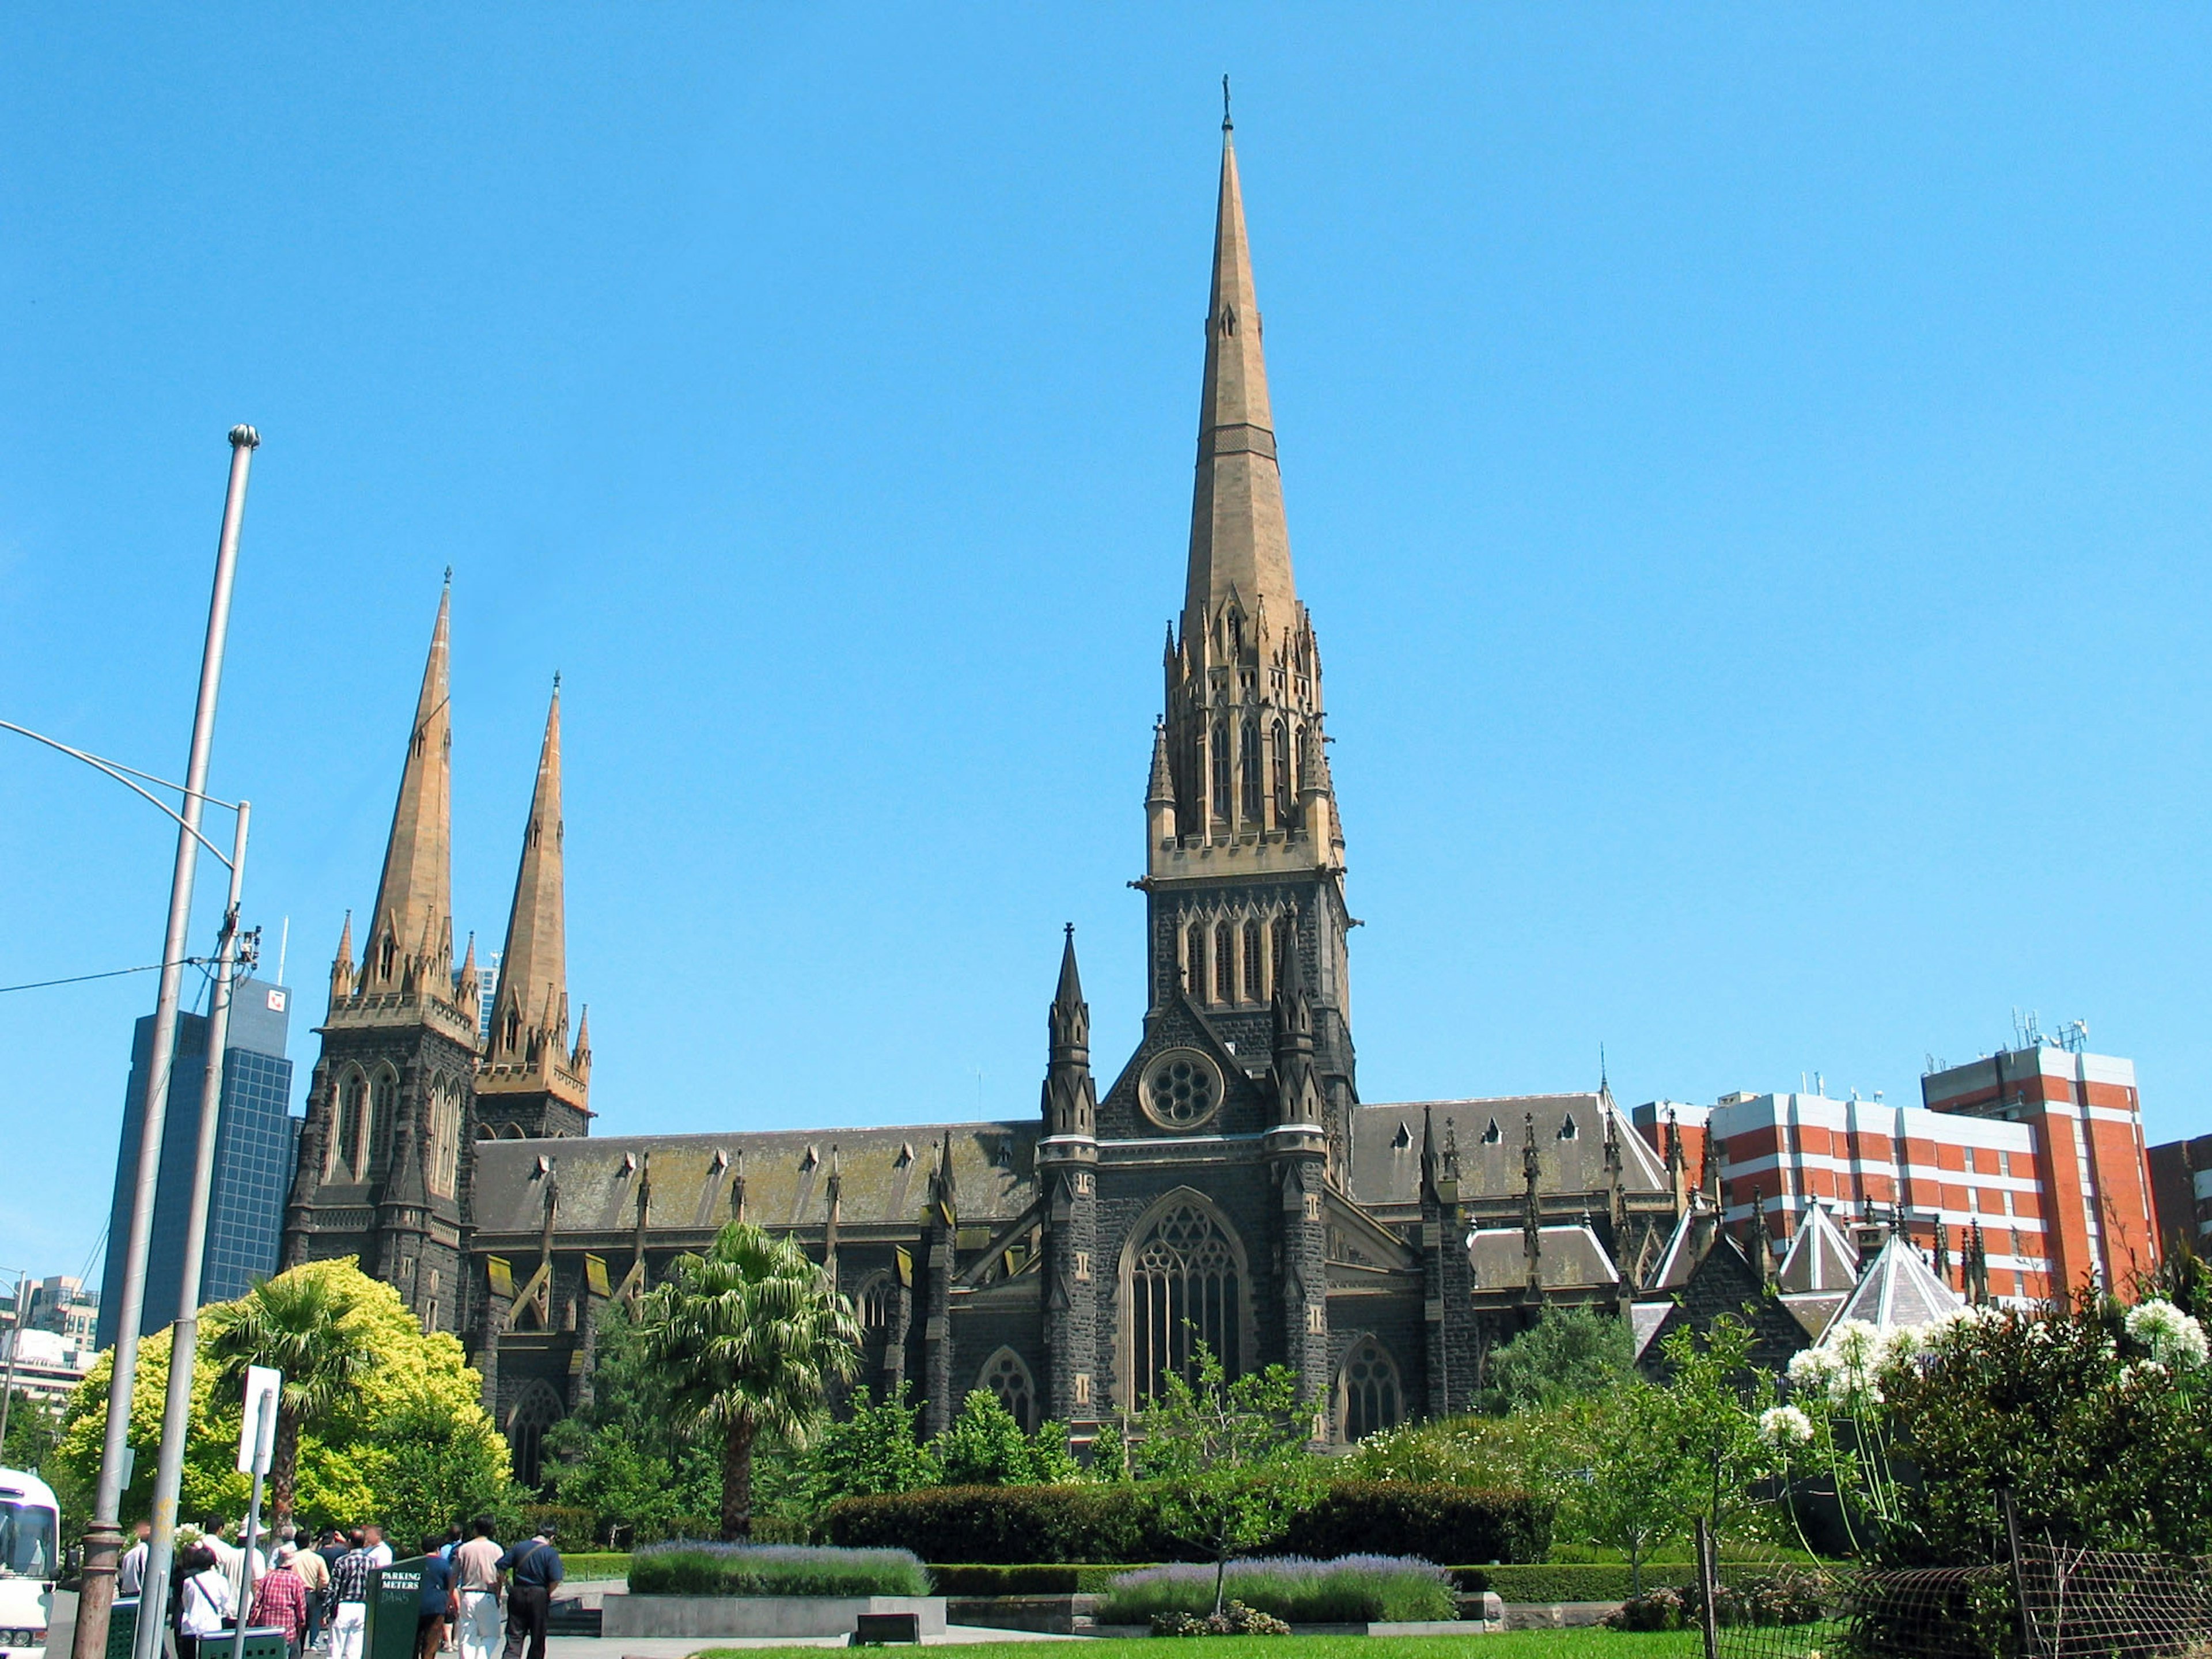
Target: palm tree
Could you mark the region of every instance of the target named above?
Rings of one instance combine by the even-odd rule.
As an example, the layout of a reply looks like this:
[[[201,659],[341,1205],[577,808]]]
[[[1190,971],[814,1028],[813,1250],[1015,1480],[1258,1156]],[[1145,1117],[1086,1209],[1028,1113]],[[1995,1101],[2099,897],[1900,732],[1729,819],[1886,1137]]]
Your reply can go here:
[[[661,1369],[677,1416],[684,1425],[720,1431],[722,1443],[721,1536],[726,1540],[749,1540],[751,1529],[751,1466],[756,1439],[763,1431],[800,1448],[823,1413],[827,1379],[850,1379],[859,1370],[860,1328],[851,1304],[795,1243],[741,1221],[724,1226],[707,1254],[678,1256],[667,1279],[644,1299],[639,1316],[640,1342],[646,1363]]]
[[[346,1401],[372,1364],[372,1351],[353,1317],[354,1304],[326,1276],[310,1268],[295,1269],[258,1285],[228,1310],[209,1346],[225,1389],[241,1389],[249,1365],[272,1367],[283,1374],[270,1478],[272,1523],[281,1528],[293,1513],[300,1429],[330,1414]]]

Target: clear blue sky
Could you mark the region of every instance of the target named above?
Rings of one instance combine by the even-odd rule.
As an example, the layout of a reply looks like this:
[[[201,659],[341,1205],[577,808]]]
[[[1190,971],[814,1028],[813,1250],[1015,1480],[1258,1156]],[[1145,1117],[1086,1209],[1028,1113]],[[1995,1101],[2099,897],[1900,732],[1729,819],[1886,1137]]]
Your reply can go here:
[[[2008,1042],[2014,1007],[2090,1020],[2094,1047],[2137,1059],[2154,1138],[2206,1129],[2208,613],[2212,613],[2212,17],[2198,8],[439,8],[11,9],[0,38],[0,714],[158,771],[181,768],[230,423],[262,428],[213,781],[257,802],[251,919],[291,928],[302,1088],[342,915],[369,902],[441,568],[454,566],[455,880],[461,927],[501,934],[549,678],[565,672],[572,996],[589,1005],[606,1133],[908,1121],[1035,1110],[1060,923],[1076,921],[1108,1077],[1139,1028],[1142,799],[1163,623],[1180,603],[1223,71],[1231,70],[1297,569],[1322,641],[1356,915],[1354,1023],[1368,1100],[1590,1086],[1602,1042],[1624,1100],[1827,1085],[1914,1098],[1923,1054],[1963,1059]],[[151,1006],[151,977],[0,998],[0,1263],[73,1271],[104,1227],[132,1018]],[[112,784],[10,739],[0,763],[0,984],[148,962],[157,955],[170,836]],[[220,873],[208,866],[196,939],[210,939]]]

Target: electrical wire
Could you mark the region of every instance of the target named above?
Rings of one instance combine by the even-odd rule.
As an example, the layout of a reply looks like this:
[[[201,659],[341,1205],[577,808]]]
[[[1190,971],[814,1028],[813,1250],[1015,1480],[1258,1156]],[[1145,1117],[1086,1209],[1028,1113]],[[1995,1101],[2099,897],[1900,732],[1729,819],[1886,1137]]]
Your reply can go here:
[[[0,986],[0,994],[80,983],[150,971],[156,971],[167,965],[204,967],[212,958],[186,957],[174,964],[149,964],[97,973],[9,986]]]

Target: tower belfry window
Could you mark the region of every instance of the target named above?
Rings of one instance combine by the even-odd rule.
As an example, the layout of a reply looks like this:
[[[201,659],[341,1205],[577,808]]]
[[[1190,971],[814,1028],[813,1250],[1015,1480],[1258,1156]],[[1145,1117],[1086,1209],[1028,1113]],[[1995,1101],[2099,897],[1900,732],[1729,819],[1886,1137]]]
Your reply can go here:
[[[1236,979],[1233,957],[1235,933],[1234,923],[1224,921],[1216,926],[1214,936],[1213,1001],[1223,1002],[1233,1000],[1236,994]]]
[[[1218,723],[1213,729],[1212,764],[1212,816],[1224,820],[1231,817],[1231,765],[1228,726]]]
[[[1279,720],[1273,722],[1271,737],[1275,811],[1278,823],[1287,823],[1291,815],[1291,786],[1288,732],[1285,723]]]
[[[1206,1000],[1208,956],[1206,929],[1204,922],[1194,921],[1187,932],[1187,991],[1194,1001]]]
[[[1261,981],[1264,959],[1261,925],[1256,919],[1248,919],[1243,925],[1243,998],[1250,1003],[1262,1000],[1263,989]]]
[[[1243,815],[1248,822],[1256,823],[1261,818],[1263,788],[1262,777],[1262,757],[1258,724],[1248,720],[1243,726],[1239,759],[1243,781]]]

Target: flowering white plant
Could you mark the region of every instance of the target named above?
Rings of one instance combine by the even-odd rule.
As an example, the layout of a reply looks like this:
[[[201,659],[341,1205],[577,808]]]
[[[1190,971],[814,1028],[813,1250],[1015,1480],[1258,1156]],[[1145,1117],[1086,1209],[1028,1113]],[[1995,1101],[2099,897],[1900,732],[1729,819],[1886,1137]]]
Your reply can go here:
[[[1760,1413],[1758,1421],[1760,1437],[1769,1446],[1780,1449],[1805,1445],[1813,1439],[1814,1425],[1807,1413],[1796,1407],[1784,1405],[1768,1408]]]
[[[2142,1302],[2127,1311],[2126,1328],[2130,1337],[2150,1348],[2154,1359],[2166,1366],[2183,1370],[2205,1364],[2208,1356],[2208,1340],[2202,1323],[2166,1300],[2154,1298]]]

